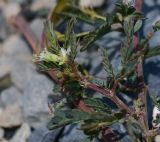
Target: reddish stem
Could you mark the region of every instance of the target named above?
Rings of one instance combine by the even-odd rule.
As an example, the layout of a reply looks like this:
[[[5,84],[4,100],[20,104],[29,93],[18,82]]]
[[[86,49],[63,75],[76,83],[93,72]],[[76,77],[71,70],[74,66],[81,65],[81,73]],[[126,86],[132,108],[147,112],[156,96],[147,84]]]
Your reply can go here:
[[[32,31],[29,27],[27,21],[22,17],[24,16],[18,15],[11,18],[11,23],[21,31],[24,35],[30,44],[32,49],[34,53],[39,54],[41,51],[42,50],[40,44],[38,43],[40,43]],[[51,77],[57,84],[61,84],[61,82],[57,77],[57,72],[52,70],[47,72]],[[80,100],[77,107],[80,108],[84,111],[89,112],[90,108],[86,106],[84,102],[82,101],[84,100]]]
[[[110,90],[108,90],[104,88],[98,86],[94,84],[89,82],[85,82],[84,85],[85,83],[86,88],[91,89],[95,91],[100,93],[108,98],[114,102],[120,109],[125,110],[128,114],[133,115],[134,114],[134,110],[132,110],[122,101],[115,95],[115,92],[113,92]]]
[[[135,7],[137,11],[141,11],[142,5],[142,0],[136,0],[135,5]]]
[[[147,136],[148,130],[149,132],[148,122],[147,109],[147,105],[146,94],[144,86],[145,86],[144,80],[143,61],[144,63],[143,58],[144,57],[140,57],[138,60],[137,72],[137,76],[139,80],[139,84],[142,85],[142,89],[139,91],[138,98],[142,101],[145,106],[142,111],[142,115],[140,116],[139,121],[140,122],[143,127],[144,125],[144,130]],[[134,37],[134,46],[136,50],[140,48],[139,46],[138,48],[139,38],[138,33],[136,33]],[[136,2],[135,6],[137,11],[141,11],[142,5],[142,0],[136,0]],[[148,137],[146,137],[146,141],[149,141],[150,138]]]

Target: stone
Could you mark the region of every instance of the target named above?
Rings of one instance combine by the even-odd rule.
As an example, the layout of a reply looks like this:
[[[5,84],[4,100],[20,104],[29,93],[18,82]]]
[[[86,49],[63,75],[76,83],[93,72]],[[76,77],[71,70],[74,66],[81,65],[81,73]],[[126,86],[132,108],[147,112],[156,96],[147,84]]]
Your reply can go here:
[[[7,106],[15,104],[19,104],[20,106],[21,100],[22,95],[20,91],[19,93],[19,90],[15,87],[13,86],[9,88],[4,90],[1,94],[0,97],[1,100],[5,107],[6,106]]]
[[[45,20],[41,18],[37,18],[31,22],[30,27],[38,39],[41,41],[43,30],[44,26],[44,22]]]
[[[149,32],[153,31],[152,24],[153,26],[155,22],[160,19],[159,13],[160,15],[160,10],[156,8],[155,9],[149,12],[149,14],[148,12],[146,16],[147,18],[144,23],[143,34],[146,36]],[[155,36],[154,34],[154,36],[150,42],[151,47],[152,46],[159,45],[160,42],[159,41],[157,38],[157,37],[159,34],[159,32],[157,32]]]
[[[11,74],[12,80],[16,87],[22,91],[23,91],[26,86],[30,82],[32,77],[35,72],[36,68],[34,64],[33,66],[32,59],[32,55],[30,50],[26,42],[18,35],[12,35],[4,42],[3,47],[3,53],[5,56],[4,58],[3,56],[3,61],[0,60],[0,67],[2,61],[2,71],[0,71],[0,75],[4,73],[8,70],[9,70]]]
[[[33,4],[31,6],[31,10],[35,11],[40,10],[45,8],[49,8],[50,9],[54,7],[56,3],[56,0],[34,0]]]
[[[0,139],[0,142],[8,142],[8,140],[2,139]]]
[[[60,142],[80,142],[84,140],[87,136],[82,132],[84,131],[81,131],[78,125],[69,125],[67,126],[66,126],[64,131],[63,132],[63,133],[60,138],[59,141]]]
[[[12,64],[12,68],[11,75],[12,81],[19,90],[23,91],[28,85],[32,80],[33,77],[36,73],[36,68],[33,64],[26,62],[24,62],[20,60],[14,60],[16,61]]]
[[[3,54],[2,49],[2,44],[0,42],[0,55],[2,55]]]
[[[57,137],[61,131],[62,129],[61,128],[50,131],[45,127],[41,127],[43,128],[39,128],[34,131],[31,135],[31,137],[30,137],[28,142],[55,142],[55,141]]]
[[[3,9],[3,13],[6,19],[9,20],[12,16],[16,16],[21,10],[20,5],[18,3],[12,2],[7,4],[6,4],[4,8]]]
[[[8,36],[9,32],[8,28],[9,30],[9,28],[7,24],[4,16],[0,7],[0,41],[4,41]]]
[[[8,37],[7,41],[6,39],[4,43],[2,46],[2,50],[4,55],[7,55],[12,57],[12,61],[14,59],[27,60],[31,60],[32,58],[31,52],[27,44],[18,34],[13,34],[15,35],[10,35],[12,36]]]
[[[81,8],[82,7],[98,7],[102,6],[102,5],[104,2],[104,0],[80,0],[79,4]]]
[[[26,123],[24,123],[16,133],[10,141],[11,142],[28,142],[28,140],[31,134],[31,130],[29,125]]]
[[[21,4],[25,3],[25,2],[29,0],[14,0],[14,2],[14,3]],[[13,0],[7,0],[8,3],[12,3],[13,1]]]
[[[154,142],[160,142],[160,135],[158,135],[154,138]]]
[[[23,117],[21,107],[18,105],[17,104],[9,106],[4,109],[0,108],[0,127],[8,128],[17,127],[15,126],[20,126],[23,122]]]
[[[154,6],[154,1],[149,0],[145,0],[144,3],[145,4],[149,7]]]
[[[25,115],[26,120],[31,126],[36,128],[42,126],[46,125],[46,123],[48,120],[49,115],[48,111],[48,109],[49,111],[47,101],[48,95],[52,93],[53,86],[53,82],[46,77],[46,76],[39,74],[35,74],[30,82],[26,87],[23,94],[22,102],[23,108]]]
[[[11,71],[11,64],[9,64],[9,61],[7,57],[8,56],[0,55],[0,78],[1,78],[6,75],[10,73]]]
[[[1,127],[0,129],[0,138],[1,140],[4,136],[4,131]]]

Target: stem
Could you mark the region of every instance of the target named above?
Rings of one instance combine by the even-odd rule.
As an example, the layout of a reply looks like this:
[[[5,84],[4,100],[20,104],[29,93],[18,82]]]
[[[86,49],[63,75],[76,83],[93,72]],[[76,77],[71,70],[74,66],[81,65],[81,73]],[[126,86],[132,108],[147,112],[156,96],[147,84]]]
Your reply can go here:
[[[147,99],[145,90],[146,88],[144,87],[145,85],[144,80],[143,67],[144,61],[143,57],[140,57],[138,60],[137,72],[137,76],[139,80],[139,84],[143,86],[143,88],[140,91],[138,95],[138,98],[142,101],[145,106],[142,111],[142,114],[139,119],[139,122],[143,124],[144,126],[144,130],[146,133],[147,134],[146,140],[148,142],[150,141],[150,136],[148,136],[147,132],[148,134],[149,129],[148,124],[147,106]],[[135,7],[137,11],[140,11],[142,7],[142,0],[136,0],[136,2]],[[139,37],[137,32],[134,37],[134,45],[135,49],[138,49]]]
[[[21,31],[24,35],[31,46],[32,49],[34,53],[38,54],[40,53],[42,49],[39,43],[40,43],[39,41],[32,31],[29,27],[28,23],[27,22],[23,17],[24,16],[18,15],[11,18],[11,23]],[[88,112],[92,110],[87,106],[85,104],[83,101],[84,100],[81,100],[77,103],[75,103],[76,107],[77,107],[81,109],[86,112]],[[49,74],[56,84],[57,84],[61,85],[61,81],[57,78],[57,71],[53,71],[54,70],[46,72]]]
[[[128,114],[133,115],[134,113],[134,111],[132,110],[122,101],[115,95],[115,92],[113,92],[110,90],[108,90],[104,88],[98,86],[90,82],[86,82],[82,84],[85,84],[86,88],[93,90],[100,93],[108,98],[114,102],[121,110],[125,110]]]
[[[21,31],[24,35],[30,44],[32,48],[35,53],[40,53],[41,49],[40,46],[39,42],[40,43],[38,39],[37,39],[35,35],[29,27],[26,21],[23,17],[24,16],[18,15],[17,16],[11,17],[10,22],[11,20],[11,23]]]

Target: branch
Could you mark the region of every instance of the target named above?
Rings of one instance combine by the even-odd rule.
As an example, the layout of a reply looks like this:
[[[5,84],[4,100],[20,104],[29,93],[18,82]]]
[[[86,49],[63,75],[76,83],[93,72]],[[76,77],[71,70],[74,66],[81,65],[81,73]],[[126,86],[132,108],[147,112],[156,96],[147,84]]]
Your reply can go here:
[[[24,35],[31,46],[32,49],[34,53],[38,54],[40,53],[42,49],[39,43],[41,42],[36,38],[36,37],[32,31],[29,27],[28,23],[27,22],[24,18],[23,16],[19,15],[12,17],[10,20],[12,24],[13,25],[19,29]],[[83,110],[83,111],[87,112],[91,111],[91,109],[85,105],[86,104],[82,101],[84,100],[79,100],[79,101],[75,103],[75,106]],[[55,71],[48,71],[47,73],[49,74],[56,84],[57,84],[61,85],[61,81],[57,78],[57,72]]]
[[[143,68],[144,61],[143,57],[140,57],[138,60],[138,64],[136,72],[137,72],[137,76],[139,80],[139,84],[143,87],[142,88],[139,92],[138,97],[142,102],[145,106],[142,110],[142,114],[139,119],[139,121],[144,127],[145,133],[148,133],[149,129],[148,124],[147,106],[147,102],[146,95],[145,86]],[[136,50],[140,48],[139,46],[138,48],[139,38],[138,33],[136,33],[134,37],[134,47]],[[142,0],[136,0],[136,2],[135,7],[137,11],[141,11],[142,5]],[[149,137],[147,137],[146,139],[148,142],[149,138]]]
[[[15,16],[11,18],[11,23],[21,31],[24,35],[30,44],[33,51],[33,52],[37,54],[41,52],[41,47],[42,45],[43,47],[44,46],[45,36],[43,33],[42,38],[42,39],[41,46],[40,45],[39,43],[40,43],[34,34],[29,27],[25,19],[20,15],[16,16]],[[79,100],[76,102],[74,102],[75,107],[79,108],[84,111],[87,112],[91,112],[92,110],[92,109],[85,105],[84,101],[83,100]],[[61,81],[56,77],[57,72],[55,71],[49,71],[47,72],[55,82],[57,84],[61,85]],[[105,135],[103,135],[103,140],[107,142],[106,139],[108,139],[108,136],[115,136],[111,129],[109,127],[107,130],[109,133],[106,134],[106,130],[107,129],[102,129],[102,133],[104,133],[105,131]]]
[[[92,90],[100,93],[108,98],[114,102],[121,110],[125,110],[128,114],[132,115],[134,114],[134,110],[131,109],[122,101],[114,94],[116,93],[110,90],[108,90],[99,86],[97,86],[97,85],[87,81],[82,84],[85,84],[85,87]]]

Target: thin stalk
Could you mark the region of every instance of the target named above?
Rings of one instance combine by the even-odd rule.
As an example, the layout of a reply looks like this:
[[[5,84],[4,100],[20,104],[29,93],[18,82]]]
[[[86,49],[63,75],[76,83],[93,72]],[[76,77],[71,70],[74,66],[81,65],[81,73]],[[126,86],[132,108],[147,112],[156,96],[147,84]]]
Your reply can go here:
[[[142,91],[141,89],[138,95],[138,98],[142,101],[145,106],[142,111],[142,115],[140,117],[140,122],[143,123],[144,127],[145,127],[144,129],[146,133],[147,134],[149,130],[148,123],[147,107],[147,99],[144,80],[143,67],[144,61],[143,57],[140,57],[138,60],[137,72],[137,76],[139,79],[140,86],[141,85],[143,86]],[[135,49],[138,49],[139,37],[138,33],[136,33],[134,37],[134,45]],[[141,11],[142,5],[142,0],[136,0],[135,6],[136,10]],[[147,135],[146,140],[148,142],[150,142],[150,137],[148,136]]]

